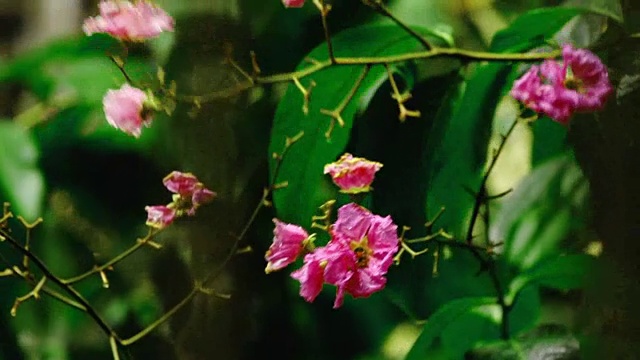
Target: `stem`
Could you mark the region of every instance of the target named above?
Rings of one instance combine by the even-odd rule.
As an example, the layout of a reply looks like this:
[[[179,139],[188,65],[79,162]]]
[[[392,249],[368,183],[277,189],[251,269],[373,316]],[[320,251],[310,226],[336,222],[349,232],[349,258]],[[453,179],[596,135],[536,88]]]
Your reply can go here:
[[[486,191],[486,184],[491,173],[499,157],[503,150],[508,139],[518,123],[518,119],[516,118],[507,131],[507,132],[502,138],[502,140],[494,154],[488,168],[483,177],[477,194],[475,198],[474,206],[472,212],[469,226],[467,230],[466,241],[470,244],[473,239],[473,231],[477,220],[479,216],[480,207],[487,200]]]
[[[141,339],[147,335],[168,320],[177,312],[187,305],[191,300],[198,292],[200,288],[198,286],[194,286],[190,293],[177,304],[158,319],[141,331],[135,335],[131,337],[126,339],[122,339],[120,342],[123,346],[127,346],[132,344]]]
[[[150,230],[145,238],[141,239],[135,244],[126,250],[104,264],[100,266],[97,266],[90,270],[84,273],[79,275],[72,278],[60,280],[65,284],[73,284],[81,281],[92,275],[102,272],[110,268],[125,259],[136,251],[143,246],[147,244],[150,239],[158,233]]]
[[[324,32],[325,40],[327,44],[328,52],[331,65],[332,64],[336,64],[332,42],[329,29],[327,20],[327,16],[332,6],[325,4],[324,0],[314,0],[314,3],[319,10],[321,15],[322,24]]]
[[[433,47],[429,50],[387,56],[371,57],[337,57],[315,62],[307,68],[296,71],[266,76],[256,76],[253,80],[240,83],[233,87],[212,92],[202,95],[176,95],[176,100],[187,102],[198,102],[202,103],[238,95],[256,86],[284,82],[290,82],[294,79],[301,79],[332,66],[336,66],[390,64],[413,60],[422,60],[431,58],[448,57],[471,61],[513,61],[530,62],[539,61],[560,56],[561,52],[557,50],[545,53],[527,53],[521,54],[499,53],[493,53],[467,50],[455,48],[445,48]]]

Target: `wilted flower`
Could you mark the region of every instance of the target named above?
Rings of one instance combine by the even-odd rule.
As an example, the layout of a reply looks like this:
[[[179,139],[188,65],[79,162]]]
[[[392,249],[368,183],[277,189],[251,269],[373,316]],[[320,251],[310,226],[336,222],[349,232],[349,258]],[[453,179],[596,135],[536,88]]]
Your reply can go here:
[[[350,203],[338,209],[338,218],[331,228],[332,238],[326,247],[318,248],[312,253],[305,256],[303,267],[292,273],[292,277],[300,281],[301,285],[300,294],[308,301],[313,301],[320,291],[323,283],[328,283],[337,287],[337,292],[333,308],[339,308],[343,303],[345,293],[351,294],[355,298],[367,297],[374,293],[383,289],[386,284],[385,276],[399,247],[399,240],[397,234],[397,227],[393,222],[390,216],[384,217],[373,214],[366,209],[354,203]]]
[[[148,226],[156,228],[161,229],[167,226],[172,223],[176,215],[175,210],[166,206],[158,205],[156,206],[149,206],[145,207],[146,212],[147,210],[148,215],[146,223]]]
[[[603,107],[607,98],[613,90],[608,77],[607,69],[597,56],[585,49],[575,49],[570,45],[564,45],[563,50],[563,63],[548,59],[539,66],[534,65],[519,79],[514,83],[511,94],[514,98],[536,112],[544,114],[565,125],[576,111],[596,111]]]
[[[344,153],[338,161],[325,165],[324,170],[324,174],[330,174],[334,183],[345,193],[353,194],[370,191],[370,186],[374,179],[375,173],[381,169],[383,165],[381,163],[375,162],[362,158],[354,157],[348,153]]]
[[[149,38],[156,37],[164,31],[174,31],[174,20],[162,9],[144,0],[136,1],[134,5],[130,1],[120,0],[104,0],[99,3],[100,15],[95,17],[91,17],[85,20],[83,27],[84,32],[88,35],[96,33],[106,33],[116,38],[126,41],[143,41]]]
[[[119,90],[109,90],[103,99],[103,106],[107,121],[112,126],[135,137],[140,137],[142,126],[149,126],[152,120],[151,113],[146,111],[144,106],[148,96],[145,92],[128,84],[124,84]]]
[[[304,6],[305,0],[282,0],[283,3],[286,8],[300,8]]]
[[[303,243],[310,238],[307,232],[301,227],[296,225],[284,223],[276,219],[272,219],[275,224],[273,243],[265,254],[265,258],[268,262],[264,273],[268,273],[282,269],[295,261],[302,254],[305,244]]]

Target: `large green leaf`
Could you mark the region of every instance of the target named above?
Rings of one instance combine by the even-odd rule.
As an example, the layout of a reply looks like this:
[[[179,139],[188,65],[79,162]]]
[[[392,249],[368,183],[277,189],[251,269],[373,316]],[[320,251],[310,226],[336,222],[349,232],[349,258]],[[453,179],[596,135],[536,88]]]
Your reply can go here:
[[[424,359],[426,354],[428,354],[431,348],[440,336],[445,333],[448,328],[455,325],[467,315],[475,311],[483,313],[492,312],[496,310],[500,311],[496,298],[490,297],[471,297],[467,298],[463,298],[450,301],[439,309],[429,318],[424,326],[423,330],[405,360],[415,360]]]
[[[3,200],[11,202],[14,212],[31,222],[41,215],[41,209],[44,192],[44,179],[38,167],[39,152],[30,133],[16,123],[7,121],[0,121],[0,194],[5,196]]]
[[[336,126],[328,140],[325,135],[332,118],[320,113],[321,109],[331,110],[336,108],[349,92],[362,72],[362,66],[335,66],[302,79],[301,83],[306,87],[313,81],[317,84],[313,89],[308,116],[302,112],[303,97],[295,85],[290,84],[277,109],[271,137],[269,152],[280,152],[286,139],[304,130],[304,136],[287,155],[281,167],[280,181],[289,181],[289,186],[274,193],[274,200],[279,216],[286,220],[309,226],[318,206],[336,196],[336,190],[323,174],[324,165],[335,160],[347,144],[358,107],[365,97],[381,84],[386,71],[382,65],[373,66],[351,101],[342,112],[344,127]],[[332,39],[337,56],[379,56],[397,54],[417,49],[421,45],[403,30],[391,24],[376,24],[350,29],[339,34]],[[326,44],[321,44],[309,54],[308,58],[324,60],[328,57]],[[298,70],[304,69],[310,66],[307,60],[298,65]],[[273,159],[269,162],[272,173],[275,163]],[[432,38],[435,43],[442,43],[438,39]],[[429,35],[429,31],[417,29]]]
[[[519,184],[505,202],[490,227],[490,237],[497,241],[504,241],[504,259],[513,266],[522,269],[531,268],[543,259],[559,253],[558,245],[581,223],[586,207],[588,188],[587,182],[571,154],[567,154],[537,167]]]

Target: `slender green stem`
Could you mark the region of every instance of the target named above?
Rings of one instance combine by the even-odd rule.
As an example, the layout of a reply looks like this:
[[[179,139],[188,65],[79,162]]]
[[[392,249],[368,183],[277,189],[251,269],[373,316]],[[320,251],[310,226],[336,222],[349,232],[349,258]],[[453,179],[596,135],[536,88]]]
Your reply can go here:
[[[145,238],[137,240],[139,241],[127,249],[104,264],[99,266],[97,266],[86,272],[77,276],[67,279],[60,280],[65,284],[73,284],[81,281],[92,275],[102,272],[112,267],[134,253],[139,249],[147,244],[152,237],[158,233],[150,229],[148,234]]]
[[[481,206],[487,201],[486,190],[486,186],[488,179],[492,172],[499,157],[503,150],[508,139],[513,132],[519,120],[515,119],[503,137],[497,149],[493,155],[488,168],[483,177],[477,194],[475,198],[474,206],[472,212],[469,227],[468,225],[466,239],[467,243],[471,243],[473,239],[473,231],[478,218]]]
[[[404,30],[422,44],[426,50],[430,50],[432,47],[427,40],[394,15],[382,2],[381,0],[363,0],[363,3],[373,9],[380,14],[388,18]]]
[[[289,82],[295,79],[301,79],[332,66],[345,66],[389,64],[413,60],[423,60],[433,58],[449,57],[469,61],[507,62],[512,61],[527,62],[540,61],[551,58],[555,58],[561,55],[561,51],[554,51],[543,53],[495,53],[467,50],[456,48],[447,48],[433,47],[429,50],[387,56],[371,57],[335,57],[333,63],[331,59],[321,61],[314,61],[312,65],[297,71],[265,76],[257,76],[251,81],[241,82],[233,87],[212,92],[202,95],[179,95],[175,98],[180,101],[191,102],[197,101],[201,103],[212,101],[218,99],[236,96],[256,86],[284,82]]]
[[[198,286],[194,286],[194,287],[187,296],[183,298],[180,302],[155,321],[144,329],[135,335],[131,337],[126,339],[122,339],[120,342],[123,346],[127,346],[132,344],[141,339],[147,335],[161,325],[167,321],[176,313],[189,303],[194,296],[198,293],[200,289]]]

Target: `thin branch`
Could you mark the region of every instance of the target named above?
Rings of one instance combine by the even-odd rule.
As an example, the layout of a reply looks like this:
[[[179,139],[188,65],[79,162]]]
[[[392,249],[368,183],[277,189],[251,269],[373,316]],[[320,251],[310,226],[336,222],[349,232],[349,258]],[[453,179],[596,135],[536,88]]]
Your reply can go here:
[[[265,76],[255,76],[253,82],[247,81],[230,88],[219,90],[202,95],[177,95],[176,100],[187,102],[196,102],[203,103],[225,98],[236,96],[256,86],[284,82],[290,82],[296,79],[300,80],[308,76],[333,66],[390,64],[413,60],[422,60],[432,58],[446,57],[472,61],[511,61],[530,62],[539,61],[560,56],[561,52],[557,50],[545,53],[529,53],[519,54],[482,52],[453,48],[441,48],[435,47],[430,50],[386,56],[372,57],[336,57],[334,62],[330,59],[320,61],[316,60],[307,68],[291,72]]]
[[[370,7],[377,12],[382,15],[392,20],[396,24],[421,43],[426,50],[430,50],[432,47],[427,40],[390,12],[388,8],[383,4],[381,0],[362,0],[364,4]]]
[[[238,253],[240,243],[244,239],[257,217],[261,209],[269,203],[268,198],[272,192],[279,188],[277,181],[282,161],[284,157],[292,145],[303,137],[302,132],[292,138],[286,138],[285,145],[282,153],[276,157],[277,163],[271,180],[268,187],[264,189],[263,194],[258,204],[239,235],[234,242],[226,257],[221,263],[218,268],[205,277],[201,282],[196,283],[191,291],[178,303],[158,319],[130,338],[119,340],[119,343],[125,346],[130,345],[141,339],[153,331],[158,327],[167,321],[176,313],[186,306],[195,296],[199,292],[210,294],[214,292],[205,288],[206,283],[219,276],[229,263]],[[215,294],[223,298],[228,298],[227,296]]]
[[[331,64],[336,64],[336,61],[334,53],[332,41],[328,25],[327,17],[331,9],[331,5],[327,5],[324,0],[313,0],[313,2],[316,6],[320,12],[321,16],[322,24],[324,32],[325,40],[327,44],[329,59]]]
[[[132,246],[113,258],[102,265],[96,266],[90,270],[84,273],[74,277],[67,279],[60,280],[65,284],[74,284],[83,280],[92,275],[104,272],[134,253],[139,249],[144,246],[150,244],[151,240],[160,230],[150,229],[148,234],[144,238],[140,239]]]
[[[518,119],[516,118],[509,128],[506,134],[502,136],[502,139],[497,149],[494,153],[488,168],[481,181],[478,192],[475,198],[474,206],[472,211],[470,223],[467,229],[466,241],[470,244],[473,238],[473,231],[478,218],[481,205],[486,202],[487,198],[486,189],[486,184],[491,173],[499,157],[503,150],[508,139],[518,123]]]
[[[48,267],[34,254],[23,246],[3,229],[0,229],[0,241],[6,241],[14,248],[23,255],[29,257],[30,261],[39,269],[48,280],[59,286],[84,308],[86,312],[103,331],[108,336],[117,336],[113,330],[82,295],[70,285],[63,283],[61,279],[54,275]]]

